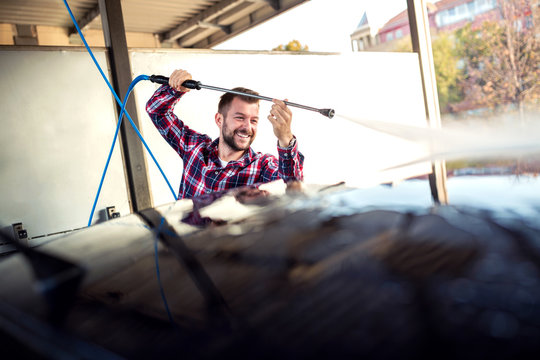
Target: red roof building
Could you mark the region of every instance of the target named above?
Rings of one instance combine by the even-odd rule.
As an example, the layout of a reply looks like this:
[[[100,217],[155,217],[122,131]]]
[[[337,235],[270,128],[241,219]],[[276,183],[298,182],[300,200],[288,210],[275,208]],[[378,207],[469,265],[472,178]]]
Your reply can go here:
[[[427,6],[429,22],[432,35],[442,31],[454,31],[471,22],[473,28],[479,27],[484,21],[491,20],[496,20],[500,18],[500,13],[498,10],[497,0],[442,0],[433,4],[428,2]],[[392,18],[379,29],[371,47],[363,46],[354,46],[355,37],[351,33],[351,41],[353,41],[353,50],[381,50],[388,49],[388,45],[410,34],[409,21],[406,9]],[[366,25],[364,22],[362,25],[365,30]]]

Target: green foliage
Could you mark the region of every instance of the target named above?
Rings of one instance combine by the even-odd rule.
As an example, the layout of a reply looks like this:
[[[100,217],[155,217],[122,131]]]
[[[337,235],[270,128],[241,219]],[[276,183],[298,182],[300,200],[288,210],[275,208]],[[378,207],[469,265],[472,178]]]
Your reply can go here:
[[[307,51],[309,50],[307,45],[303,45],[297,40],[291,40],[288,44],[284,45],[282,44],[271,50],[275,51]]]
[[[456,42],[456,53],[459,57],[464,59],[468,64],[474,68],[478,68],[482,59],[491,55],[491,50],[490,48],[483,38],[481,32],[477,30],[473,30],[471,24],[469,23],[455,32]],[[484,23],[483,26],[491,32],[495,31],[493,23]]]
[[[463,77],[463,72],[458,65],[459,59],[453,38],[449,33],[441,33],[432,43],[432,48],[439,100],[440,108],[442,112],[448,111],[448,104],[461,101],[463,97],[459,84]]]

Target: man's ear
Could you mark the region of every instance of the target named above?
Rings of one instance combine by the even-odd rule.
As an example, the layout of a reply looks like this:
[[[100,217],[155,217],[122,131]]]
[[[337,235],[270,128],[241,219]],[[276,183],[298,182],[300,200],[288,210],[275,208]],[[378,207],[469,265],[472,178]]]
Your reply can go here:
[[[215,114],[215,121],[218,127],[221,129],[223,121],[223,115],[219,112]]]

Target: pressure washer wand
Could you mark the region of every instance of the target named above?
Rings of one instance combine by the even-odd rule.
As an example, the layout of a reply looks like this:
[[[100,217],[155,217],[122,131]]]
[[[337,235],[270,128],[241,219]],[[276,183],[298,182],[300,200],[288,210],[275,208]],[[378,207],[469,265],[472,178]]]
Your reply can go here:
[[[202,88],[229,93],[256,98],[261,100],[272,101],[273,99],[269,97],[258,95],[254,95],[238,91],[202,84],[200,81],[191,80],[187,80],[181,85],[187,88],[192,89],[200,90]],[[284,101],[286,105],[317,112],[331,119],[334,116],[335,112],[333,109],[320,109],[287,101]],[[149,77],[150,81],[157,83],[164,84],[168,84],[169,78],[164,76],[158,75],[153,75]]]

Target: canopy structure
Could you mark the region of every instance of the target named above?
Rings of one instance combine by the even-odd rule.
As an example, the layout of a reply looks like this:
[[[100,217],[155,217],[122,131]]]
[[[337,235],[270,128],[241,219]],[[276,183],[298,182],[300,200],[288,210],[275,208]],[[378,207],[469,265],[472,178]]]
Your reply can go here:
[[[122,17],[126,33],[151,34],[157,39],[159,47],[201,48],[211,48],[308,0],[183,0],[179,1],[163,0],[151,1],[119,0],[117,10],[109,15],[118,20]],[[35,26],[48,26],[61,28],[69,35],[76,35],[77,32],[62,1],[40,0],[19,1],[15,0],[0,1],[0,24],[12,24],[15,28],[14,41],[15,45],[38,45],[35,30]],[[81,29],[103,29],[103,15],[105,6],[117,1],[79,0],[70,0],[68,3]]]

